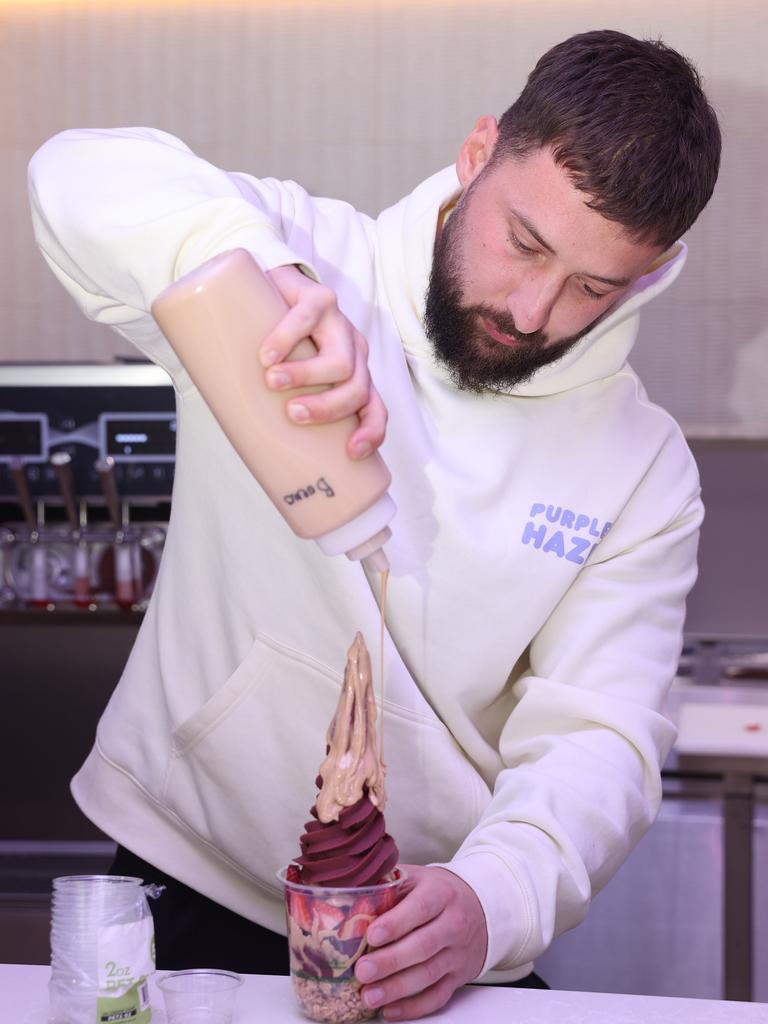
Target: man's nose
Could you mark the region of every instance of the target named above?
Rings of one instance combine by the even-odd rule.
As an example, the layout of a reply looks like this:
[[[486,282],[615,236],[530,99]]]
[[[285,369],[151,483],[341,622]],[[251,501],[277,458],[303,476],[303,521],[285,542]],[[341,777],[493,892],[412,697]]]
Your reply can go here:
[[[535,270],[525,274],[507,296],[507,306],[514,319],[518,331],[527,334],[542,330],[546,326],[562,286],[560,282],[543,270]]]

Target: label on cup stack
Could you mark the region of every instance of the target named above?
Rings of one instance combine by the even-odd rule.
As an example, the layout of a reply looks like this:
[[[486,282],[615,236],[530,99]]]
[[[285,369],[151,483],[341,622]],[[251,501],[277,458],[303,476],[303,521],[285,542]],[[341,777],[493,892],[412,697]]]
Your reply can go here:
[[[149,1024],[151,1016],[147,978],[154,972],[154,933],[152,917],[148,916],[137,922],[100,927],[97,934],[98,976],[97,1024],[121,1024],[126,1021],[132,1024]]]

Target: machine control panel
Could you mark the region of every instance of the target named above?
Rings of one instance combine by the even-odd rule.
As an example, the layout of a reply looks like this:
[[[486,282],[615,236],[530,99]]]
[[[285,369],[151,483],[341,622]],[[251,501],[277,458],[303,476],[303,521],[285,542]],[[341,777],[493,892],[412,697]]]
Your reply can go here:
[[[97,500],[102,492],[96,462],[110,457],[114,462],[115,482],[122,498],[132,501],[168,498],[172,491],[176,437],[175,393],[170,380],[163,370],[150,364],[68,364],[52,365],[0,365],[0,501],[14,500],[15,489],[9,466],[20,458],[24,463],[32,497],[56,503],[60,497],[57,476],[49,460],[57,451],[70,455],[75,489],[80,499]]]
[[[160,368],[144,363],[110,364],[0,364],[0,612],[28,613],[144,610],[152,592],[166,536],[175,462],[176,432],[175,393],[170,379]]]

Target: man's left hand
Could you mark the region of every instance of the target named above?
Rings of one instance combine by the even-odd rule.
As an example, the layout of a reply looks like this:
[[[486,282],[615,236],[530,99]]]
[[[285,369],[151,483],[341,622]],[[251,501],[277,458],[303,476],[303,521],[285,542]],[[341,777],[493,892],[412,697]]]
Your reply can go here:
[[[363,985],[362,996],[364,1004],[370,1008],[382,1008],[384,1018],[390,1020],[412,1019],[424,1016],[444,1006],[457,988],[477,977],[485,959],[487,940],[485,917],[479,901],[471,887],[455,874],[443,868],[402,865],[407,873],[406,894],[398,905],[375,921],[368,930],[369,952],[356,964],[356,976]]]

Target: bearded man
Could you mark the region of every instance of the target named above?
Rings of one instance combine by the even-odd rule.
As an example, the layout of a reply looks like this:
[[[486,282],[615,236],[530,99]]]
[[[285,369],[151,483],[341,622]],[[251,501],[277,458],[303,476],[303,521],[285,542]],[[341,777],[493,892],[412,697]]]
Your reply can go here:
[[[538,985],[532,963],[558,934],[575,925],[654,819],[661,801],[660,769],[675,735],[662,710],[680,651],[685,598],[694,581],[701,507],[696,469],[677,424],[649,400],[627,360],[637,333],[639,309],[674,282],[686,258],[682,237],[710,198],[720,163],[718,124],[691,63],[662,43],[599,30],[570,38],[541,57],[516,103],[500,118],[481,116],[455,161],[374,220],[337,201],[312,197],[297,184],[218,170],[167,133],[145,129],[67,131],[43,145],[30,165],[35,236],[52,270],[90,318],[111,325],[172,376],[178,396],[178,446],[172,512],[161,572],[130,660],[99,725],[95,747],[72,784],[83,812],[119,844],[115,870],[169,886],[155,910],[159,966],[218,966],[260,972],[286,970],[283,908],[274,873],[294,855],[323,743],[321,731],[336,707],[345,650],[356,631],[378,635],[377,582],[362,568],[294,537],[242,463],[148,311],[167,285],[221,252],[240,247],[252,253],[289,303],[289,313],[255,351],[272,389],[327,384],[330,388],[286,401],[286,415],[307,427],[358,413],[348,456],[362,459],[381,446],[398,510],[386,550],[391,567],[385,648],[388,822],[409,871],[408,895],[369,929],[370,950],[356,965],[365,1004],[391,1020],[419,1017],[440,1007],[465,982]],[[318,356],[290,362],[291,349],[309,334]]]

